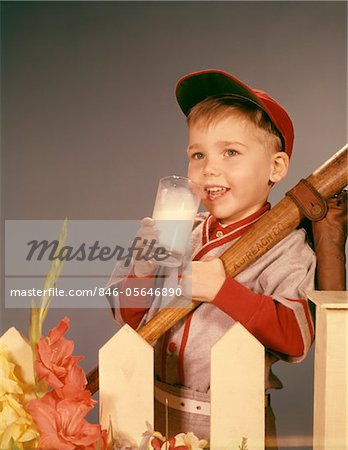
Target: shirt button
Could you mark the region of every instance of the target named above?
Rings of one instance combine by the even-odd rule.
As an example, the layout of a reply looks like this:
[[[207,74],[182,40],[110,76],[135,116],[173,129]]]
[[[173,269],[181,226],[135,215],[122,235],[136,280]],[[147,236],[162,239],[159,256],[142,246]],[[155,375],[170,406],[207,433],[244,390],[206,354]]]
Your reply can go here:
[[[221,231],[217,231],[216,233],[216,237],[219,238],[223,236],[223,232]]]
[[[171,353],[175,352],[177,350],[177,346],[175,342],[172,342],[170,343],[168,348]]]

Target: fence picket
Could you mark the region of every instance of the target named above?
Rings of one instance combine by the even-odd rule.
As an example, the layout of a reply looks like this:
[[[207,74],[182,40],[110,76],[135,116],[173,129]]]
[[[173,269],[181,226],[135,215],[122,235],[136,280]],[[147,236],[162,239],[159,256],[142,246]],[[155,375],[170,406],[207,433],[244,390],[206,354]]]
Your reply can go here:
[[[211,450],[239,449],[243,438],[247,438],[247,446],[249,450],[264,449],[264,399],[265,395],[264,388],[265,355],[264,348],[241,324],[235,323],[227,332],[213,347],[211,351]]]
[[[112,425],[113,435],[126,449],[127,443],[138,447],[143,433],[147,430],[146,421],[153,427],[154,405],[154,378],[153,371],[154,363],[153,348],[145,341],[128,325],[124,325],[99,351],[99,375],[100,397],[100,423],[102,427],[108,429],[110,421]]]
[[[348,385],[347,381],[348,371],[348,294],[344,291],[314,291],[306,294],[316,305],[316,328],[315,351],[314,380],[314,419],[313,446],[314,450],[348,449]]]

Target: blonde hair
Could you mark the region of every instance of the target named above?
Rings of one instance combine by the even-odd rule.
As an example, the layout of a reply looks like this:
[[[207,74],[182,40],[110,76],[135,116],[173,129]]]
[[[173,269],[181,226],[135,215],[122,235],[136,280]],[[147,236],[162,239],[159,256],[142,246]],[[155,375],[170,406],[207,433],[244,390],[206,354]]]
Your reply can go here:
[[[248,120],[261,130],[265,131],[270,139],[266,144],[267,148],[271,147],[276,152],[283,151],[283,146],[282,137],[273,123],[268,116],[259,106],[248,101],[231,96],[226,96],[217,97],[210,97],[202,101],[194,106],[187,117],[187,122],[188,126],[197,125],[204,127],[208,127],[211,125],[232,115],[237,115]]]

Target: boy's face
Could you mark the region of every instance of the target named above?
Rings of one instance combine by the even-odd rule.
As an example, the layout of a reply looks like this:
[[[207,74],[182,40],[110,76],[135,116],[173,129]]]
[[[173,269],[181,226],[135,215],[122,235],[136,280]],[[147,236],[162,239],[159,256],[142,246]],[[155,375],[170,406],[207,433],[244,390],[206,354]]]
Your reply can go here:
[[[271,174],[274,169],[274,155],[270,150],[265,148],[265,144],[269,138],[266,132],[258,128],[247,119],[232,115],[206,127],[194,124],[190,126],[189,133],[188,158],[189,156],[188,177],[204,188],[204,193],[203,203],[208,210],[224,224],[229,224],[240,220],[259,210],[264,204],[268,196],[271,185]]]

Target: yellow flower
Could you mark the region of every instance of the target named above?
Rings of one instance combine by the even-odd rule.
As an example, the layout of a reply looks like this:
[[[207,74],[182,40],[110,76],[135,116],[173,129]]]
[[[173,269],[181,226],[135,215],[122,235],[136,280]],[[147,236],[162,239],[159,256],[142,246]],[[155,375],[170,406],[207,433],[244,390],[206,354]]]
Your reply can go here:
[[[16,371],[18,374],[18,369],[15,363],[11,362],[9,358],[7,347],[6,345],[0,342],[0,377],[1,381],[0,386],[0,402],[2,401],[2,397],[7,394],[11,394],[21,398],[21,402],[25,403],[31,399],[35,397],[34,385],[29,384],[25,383],[20,379],[16,375]]]
[[[23,406],[25,399],[25,392],[28,391],[27,386],[19,380],[15,374],[16,369],[16,365],[8,360],[7,350],[5,344],[0,344],[0,376],[1,380],[0,389],[0,450],[11,450],[16,447],[19,450],[24,450],[37,448],[38,439],[38,433],[31,417],[26,411]]]
[[[23,392],[22,388],[19,385],[19,379],[15,376],[14,372],[15,368],[15,364],[10,362],[7,357],[6,346],[0,343],[0,377],[1,381],[0,388],[0,402],[3,395],[7,393],[22,394]]]
[[[188,432],[187,434],[183,433],[177,434],[175,437],[175,446],[186,446],[190,450],[196,450],[203,449],[207,446],[208,442],[209,441],[203,440],[199,440],[192,432]]]
[[[4,395],[0,403],[0,446],[1,450],[11,450],[14,442],[19,450],[37,448],[37,439],[39,435],[32,420],[31,416],[27,413],[22,405],[11,395]]]

